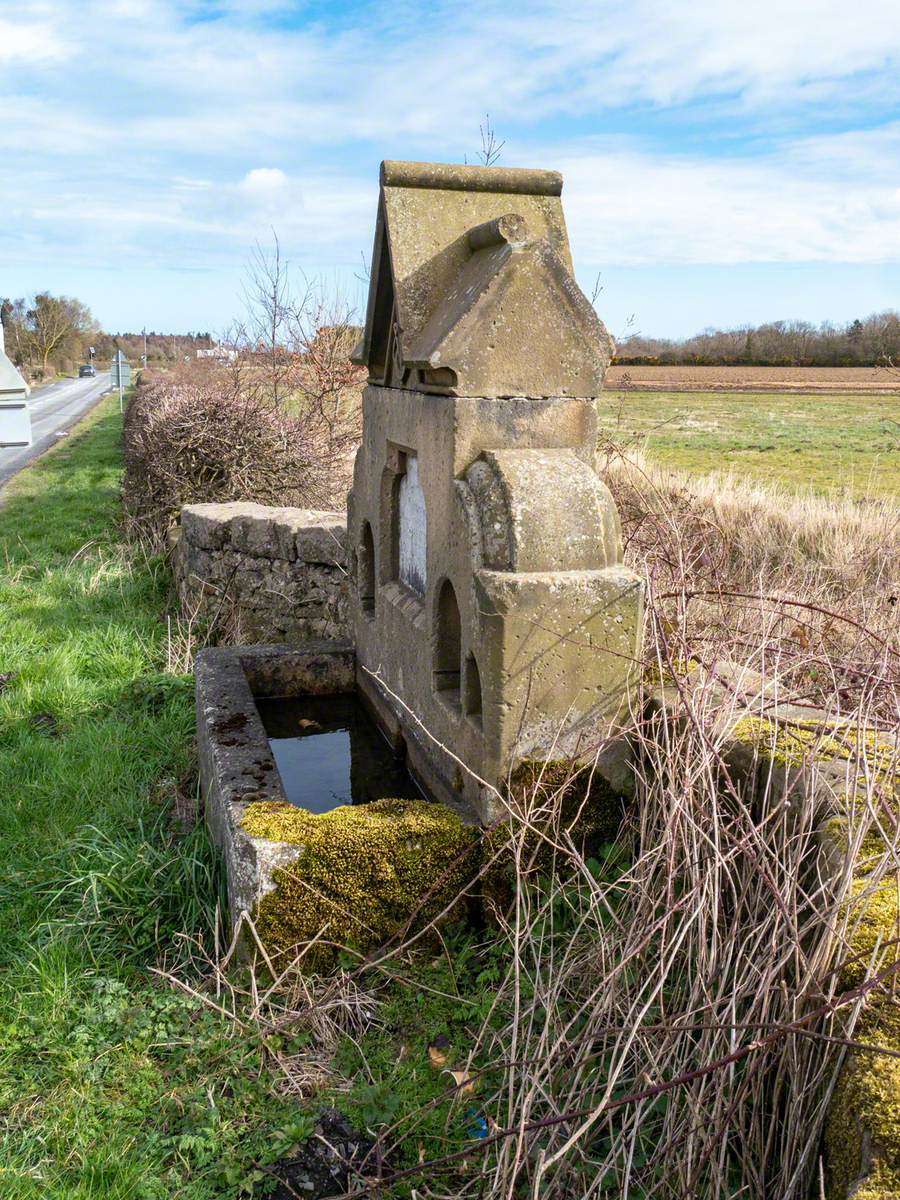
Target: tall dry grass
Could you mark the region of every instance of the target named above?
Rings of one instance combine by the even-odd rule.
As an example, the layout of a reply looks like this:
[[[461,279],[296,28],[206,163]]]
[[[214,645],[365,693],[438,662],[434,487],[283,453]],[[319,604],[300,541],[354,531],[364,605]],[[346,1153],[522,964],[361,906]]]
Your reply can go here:
[[[898,719],[897,651],[900,646],[900,505],[885,499],[856,502],[749,483],[728,472],[693,479],[655,466],[634,451],[609,446],[604,453],[605,474],[620,510],[627,559],[647,576],[651,604],[645,649],[647,659],[693,659],[711,671],[725,658],[764,672],[778,701],[817,704],[836,714],[854,715],[865,696],[868,715],[890,726]]]
[[[514,800],[512,853],[520,875],[515,901],[500,923],[510,965],[497,986],[494,1007],[475,1038],[465,1072],[482,1083],[478,1100],[491,1128],[484,1142],[393,1177],[420,1197],[567,1198],[778,1200],[824,1195],[827,1177],[821,1142],[825,1111],[862,1007],[871,1002],[895,1003],[896,944],[880,946],[848,975],[854,936],[870,896],[884,879],[900,879],[900,830],[893,787],[900,764],[847,759],[843,776],[809,774],[805,791],[780,796],[768,780],[759,790],[735,769],[727,751],[727,728],[747,714],[780,720],[775,703],[815,704],[857,729],[898,730],[898,511],[890,505],[802,498],[724,478],[689,482],[612,451],[606,473],[621,509],[628,557],[647,571],[648,597],[643,664],[649,676],[663,674],[676,685],[677,713],[665,721],[636,709],[630,734],[636,746],[636,797],[619,842],[599,863],[585,859],[561,819],[562,793],[539,788]],[[823,820],[838,813],[845,822],[844,855],[823,854]],[[865,843],[869,856],[865,889],[854,882],[854,860]],[[416,1115],[391,1132],[395,1143],[414,1136]],[[556,869],[538,872],[529,865],[550,857]]]

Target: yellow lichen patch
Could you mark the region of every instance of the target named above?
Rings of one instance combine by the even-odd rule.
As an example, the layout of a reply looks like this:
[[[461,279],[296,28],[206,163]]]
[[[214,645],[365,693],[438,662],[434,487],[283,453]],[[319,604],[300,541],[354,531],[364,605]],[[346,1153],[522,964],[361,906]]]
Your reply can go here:
[[[849,961],[842,969],[840,978],[843,988],[855,987],[868,976],[871,970],[883,970],[892,963],[900,962],[900,912],[898,908],[898,891],[900,884],[894,873],[890,873],[872,887],[866,875],[854,879],[851,888],[850,945],[846,956]]]
[[[684,678],[699,667],[700,663],[695,659],[675,658],[670,666],[666,664],[661,665],[657,663],[647,666],[643,673],[643,681],[650,685],[664,686],[674,684],[677,678]]]
[[[885,772],[898,766],[898,752],[896,747],[873,730],[860,731],[856,725],[834,723],[828,724],[819,721],[777,722],[765,717],[746,716],[737,721],[730,732],[736,740],[753,744],[761,754],[781,766],[799,766],[813,757],[823,760],[841,759],[866,761],[875,773]]]
[[[848,1058],[830,1105],[825,1137],[825,1145],[829,1176],[829,1195],[837,1200],[888,1200],[899,1196],[900,1170],[900,1058],[873,1051],[853,1050]],[[865,1012],[856,1030],[854,1040],[873,1046],[900,1052],[900,1005],[893,999],[881,999]]]
[[[324,814],[313,814],[282,802],[258,802],[246,807],[241,826],[250,835],[301,847],[295,862],[272,873],[276,888],[262,899],[256,917],[259,934],[272,953],[281,954],[323,935],[322,940],[302,961],[307,970],[323,970],[333,965],[340,945],[364,952],[382,944],[412,919],[412,928],[420,928],[454,900],[474,873],[479,830],[465,825],[450,809],[424,801],[386,799],[363,805],[338,807]]]

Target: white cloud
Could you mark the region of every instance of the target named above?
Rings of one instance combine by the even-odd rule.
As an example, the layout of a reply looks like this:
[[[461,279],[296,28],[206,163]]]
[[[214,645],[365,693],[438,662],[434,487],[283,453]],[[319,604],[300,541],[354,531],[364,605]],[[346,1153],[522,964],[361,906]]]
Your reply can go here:
[[[30,23],[13,23],[0,18],[0,63],[13,66],[25,64],[43,65],[62,61],[72,53],[72,48],[67,46],[56,34],[52,26],[46,22]]]
[[[241,190],[253,194],[267,194],[281,189],[288,183],[288,176],[279,168],[254,168],[247,173],[238,185]]]
[[[650,155],[610,143],[573,147],[554,161],[565,176],[564,198],[575,254],[594,264],[793,262],[831,261],[869,263],[900,261],[900,190],[889,147],[898,133],[889,129],[881,139],[885,154],[877,153],[875,138],[868,139],[869,170],[861,170],[861,155],[852,155],[848,136],[817,140],[814,155],[808,143],[788,144],[772,154],[749,159],[736,157],[715,159],[670,155]]]

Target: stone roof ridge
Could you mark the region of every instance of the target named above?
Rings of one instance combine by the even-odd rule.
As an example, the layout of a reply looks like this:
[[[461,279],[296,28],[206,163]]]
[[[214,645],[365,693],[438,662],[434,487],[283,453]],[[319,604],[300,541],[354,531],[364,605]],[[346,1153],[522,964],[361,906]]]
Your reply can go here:
[[[555,196],[561,195],[563,181],[561,173],[551,170],[489,166],[384,160],[380,169],[380,182],[382,187],[402,187]]]
[[[597,396],[613,351],[612,340],[575,280],[560,198],[562,179],[557,172],[386,161],[383,165],[365,332],[353,358],[369,368],[369,383],[461,396]]]

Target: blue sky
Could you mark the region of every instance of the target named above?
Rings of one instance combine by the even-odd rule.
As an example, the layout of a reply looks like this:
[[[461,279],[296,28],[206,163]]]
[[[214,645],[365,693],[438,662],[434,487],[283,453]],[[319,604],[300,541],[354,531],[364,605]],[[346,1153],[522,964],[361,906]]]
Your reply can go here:
[[[589,294],[600,272],[598,309],[612,331],[680,337],[703,328],[780,318],[841,321],[900,304],[900,2],[891,0],[573,0],[458,0],[447,4],[290,3],[274,0],[0,0],[0,296],[46,289],[74,294],[88,303],[107,329],[222,329],[241,311],[242,271],[252,246],[276,230],[291,264],[358,300],[361,257],[370,253],[380,159],[476,160],[486,111],[504,145],[503,164],[559,168],[577,274]]]

